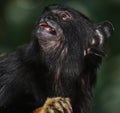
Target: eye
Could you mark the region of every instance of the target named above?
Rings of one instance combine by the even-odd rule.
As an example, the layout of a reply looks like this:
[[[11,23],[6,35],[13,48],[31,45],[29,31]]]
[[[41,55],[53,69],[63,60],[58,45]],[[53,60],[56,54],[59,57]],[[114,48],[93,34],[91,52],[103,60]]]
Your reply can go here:
[[[59,14],[59,18],[62,20],[64,20],[64,21],[68,19],[72,19],[72,16],[69,12],[65,11],[64,12],[60,12]]]

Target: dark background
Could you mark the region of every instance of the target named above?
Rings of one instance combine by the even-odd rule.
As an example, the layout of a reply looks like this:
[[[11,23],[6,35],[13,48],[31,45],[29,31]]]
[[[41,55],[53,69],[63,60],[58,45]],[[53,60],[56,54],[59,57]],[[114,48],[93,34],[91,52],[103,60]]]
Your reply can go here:
[[[93,20],[99,22],[105,20],[110,20],[113,24],[115,28],[115,31],[110,39],[109,44],[108,54],[106,58],[104,60],[103,64],[98,72],[98,79],[96,88],[95,93],[93,105],[93,113],[120,113],[120,37],[119,39],[120,33],[120,0],[68,0],[18,0],[0,0],[0,53],[9,52],[13,50],[18,46],[29,42],[31,38],[31,32],[33,28],[35,21],[39,16],[42,10],[46,5],[54,3],[58,3],[65,4],[74,8],[80,11],[89,17]]]

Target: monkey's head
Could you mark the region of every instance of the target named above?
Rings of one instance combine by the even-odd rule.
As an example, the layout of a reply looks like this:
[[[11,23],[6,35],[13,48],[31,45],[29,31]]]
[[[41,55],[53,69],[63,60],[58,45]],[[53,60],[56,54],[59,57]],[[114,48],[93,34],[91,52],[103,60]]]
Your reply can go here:
[[[35,25],[34,36],[37,40],[41,49],[44,60],[50,64],[62,65],[62,67],[61,68],[66,66],[66,65],[71,69],[75,68],[75,70],[82,68],[81,66],[84,64],[85,58],[86,57],[90,55],[101,57],[104,56],[105,52],[105,47],[107,43],[107,41],[113,31],[113,27],[111,23],[107,21],[101,23],[97,23],[93,22],[90,20],[85,16],[79,12],[71,8],[61,5],[51,5],[47,7],[46,7],[42,14],[40,18]],[[71,70],[67,70],[65,71],[69,71]]]

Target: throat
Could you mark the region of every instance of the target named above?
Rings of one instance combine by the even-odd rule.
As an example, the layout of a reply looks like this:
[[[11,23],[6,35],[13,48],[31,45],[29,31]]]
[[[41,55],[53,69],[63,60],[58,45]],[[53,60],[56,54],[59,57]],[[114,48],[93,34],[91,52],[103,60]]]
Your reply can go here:
[[[75,93],[72,93],[76,91],[74,91],[76,88],[76,83],[78,76],[77,78],[78,74],[76,77],[76,73],[71,72],[74,70],[70,71],[72,69],[68,69],[67,67],[67,69],[64,67],[60,67],[58,68],[53,72],[55,73],[51,73],[49,77],[49,79],[47,79],[50,84],[49,85],[47,89],[51,90],[47,92],[50,92],[50,96],[58,96],[69,97],[73,94]]]

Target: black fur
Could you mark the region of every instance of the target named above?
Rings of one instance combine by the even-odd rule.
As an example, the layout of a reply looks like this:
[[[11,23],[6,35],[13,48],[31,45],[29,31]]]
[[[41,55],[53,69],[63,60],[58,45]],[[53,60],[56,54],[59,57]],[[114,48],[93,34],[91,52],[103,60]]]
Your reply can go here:
[[[0,57],[0,113],[31,113],[35,109],[43,105],[47,97],[59,97],[57,96],[65,97],[70,97],[74,113],[90,113],[92,95],[92,91],[96,81],[96,72],[102,60],[102,58],[105,54],[105,47],[108,38],[112,34],[113,28],[110,22],[106,21],[99,24],[93,22],[79,12],[71,8],[61,5],[52,5],[47,7],[46,7],[42,14],[40,18],[36,23],[32,35],[32,39],[31,43],[25,46],[21,47],[15,51]],[[49,27],[46,23],[50,23]],[[53,27],[55,31],[50,28]]]

